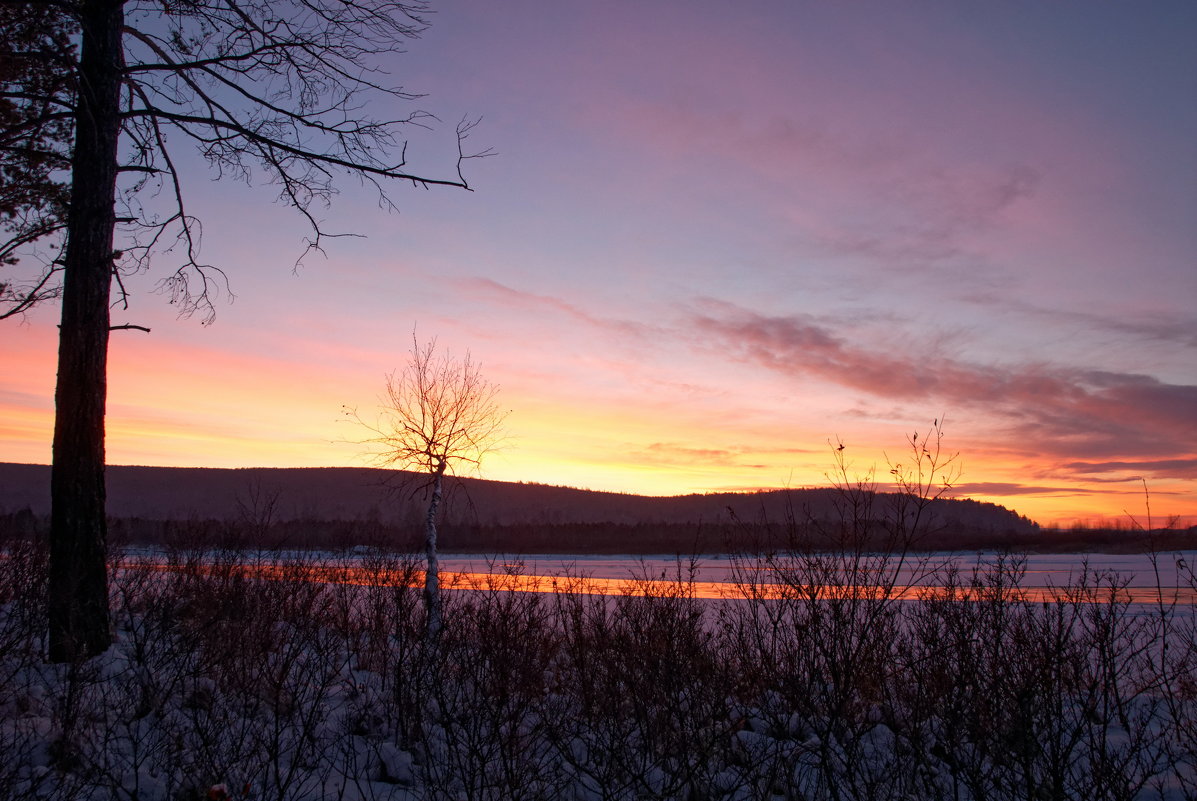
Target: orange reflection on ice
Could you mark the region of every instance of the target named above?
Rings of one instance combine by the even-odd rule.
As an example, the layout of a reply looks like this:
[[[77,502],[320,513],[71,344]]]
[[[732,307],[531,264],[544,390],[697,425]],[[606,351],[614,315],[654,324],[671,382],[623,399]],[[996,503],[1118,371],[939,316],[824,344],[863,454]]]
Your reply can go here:
[[[777,600],[786,598],[817,601],[839,598],[913,600],[985,601],[998,600],[990,587],[957,587],[950,589],[932,584],[912,585],[816,585],[773,582],[738,583],[734,582],[657,580],[649,579],[446,571],[440,574],[441,589],[450,590],[584,594],[609,596],[678,597],[708,600]],[[411,568],[373,568],[354,565],[317,565],[285,562],[212,566],[200,564],[173,565],[153,560],[138,560],[133,563],[162,570],[208,573],[231,571],[242,576],[273,580],[305,581],[381,587],[423,587],[424,571]],[[1049,603],[1054,602],[1109,603],[1113,591],[1115,600],[1126,603],[1197,605],[1197,588],[1186,587],[1125,586],[1095,588],[1083,594],[1065,587],[1027,587],[1003,588],[999,600],[1007,602]]]
[[[890,587],[875,585],[795,585],[780,583],[739,584],[732,582],[626,579],[456,572],[441,575],[442,587],[449,589],[484,590],[490,589],[525,592],[562,592],[620,596],[685,597],[710,600],[733,599],[775,600],[783,598],[798,598],[816,600],[842,598],[916,600],[987,600],[988,589],[957,588],[949,595],[943,587],[931,585],[894,585]],[[1183,587],[1126,587],[1116,589],[1116,600],[1131,603],[1155,603],[1161,600],[1186,605],[1197,605],[1197,590]],[[1041,603],[1074,599],[1075,594],[1064,588],[1040,587],[1022,587],[1004,592],[1003,600]],[[1090,595],[1075,597],[1078,601],[1103,603],[1109,600],[1109,589],[1101,589]],[[422,586],[423,576],[420,572],[418,581]]]

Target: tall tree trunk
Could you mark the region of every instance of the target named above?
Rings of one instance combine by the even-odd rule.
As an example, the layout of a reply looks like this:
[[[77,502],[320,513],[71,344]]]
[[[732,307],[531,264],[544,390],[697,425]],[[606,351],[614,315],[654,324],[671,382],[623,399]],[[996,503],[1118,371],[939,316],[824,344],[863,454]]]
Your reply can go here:
[[[424,596],[427,624],[427,633],[430,641],[435,642],[442,627],[441,602],[439,587],[439,569],[437,551],[437,524],[436,519],[442,496],[445,465],[442,461],[435,471],[431,498],[426,519],[426,539],[425,546],[427,562],[425,576]]]
[[[102,653],[110,646],[105,505],[105,443],[106,369],[115,218],[115,185],[117,176],[122,48],[123,0],[86,0],[82,5],[78,103],[64,272],[51,484],[52,506],[49,579],[49,659],[61,663]]]

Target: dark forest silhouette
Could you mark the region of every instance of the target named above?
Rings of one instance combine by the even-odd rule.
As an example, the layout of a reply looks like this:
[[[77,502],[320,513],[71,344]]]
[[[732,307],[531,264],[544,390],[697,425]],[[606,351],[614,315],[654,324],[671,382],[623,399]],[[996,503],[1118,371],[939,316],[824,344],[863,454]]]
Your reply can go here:
[[[371,545],[416,549],[421,546],[426,503],[421,490],[423,476],[372,468],[249,468],[239,469],[108,466],[109,510],[114,539],[136,542],[162,542],[199,535],[211,541],[286,547],[336,547]],[[684,553],[785,545],[784,539],[795,522],[814,532],[837,519],[837,489],[825,488],[657,497],[461,477],[449,480],[441,547],[449,551],[550,553]],[[1104,550],[1133,551],[1145,548],[1146,538],[1134,530],[1045,530],[1003,506],[971,500],[942,499],[933,503],[930,522],[915,545],[924,549]],[[0,464],[0,526],[32,528],[49,512],[45,465]],[[1166,545],[1184,548],[1197,547],[1197,538],[1191,530],[1168,533]]]

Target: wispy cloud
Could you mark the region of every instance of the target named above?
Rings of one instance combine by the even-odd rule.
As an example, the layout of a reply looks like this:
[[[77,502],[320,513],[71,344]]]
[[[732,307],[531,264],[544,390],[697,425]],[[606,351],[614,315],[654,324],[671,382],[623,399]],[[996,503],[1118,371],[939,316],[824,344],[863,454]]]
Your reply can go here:
[[[1146,375],[1060,367],[1045,363],[990,365],[968,363],[943,354],[924,355],[856,344],[804,316],[767,316],[725,305],[720,309],[694,314],[690,322],[696,334],[725,349],[730,356],[794,377],[814,377],[888,400],[930,402],[983,409],[1001,416],[1014,447],[1029,453],[1079,456],[1085,459],[1157,458],[1186,457],[1197,450],[1197,386],[1170,384]]]
[[[639,99],[616,96],[604,103],[602,126],[660,154],[655,169],[680,172],[663,187],[715,169],[728,183],[745,186],[744,194],[764,204],[760,211],[787,225],[787,235],[828,256],[847,257],[888,268],[921,266],[976,253],[976,234],[1004,222],[1012,208],[1035,197],[1043,180],[1043,170],[1031,160],[979,164],[935,148],[932,143],[877,126],[876,120],[834,120],[825,107],[802,114],[788,109],[765,116],[727,110],[713,114],[705,102],[697,98]]]
[[[654,442],[644,448],[634,451],[630,455],[642,462],[651,464],[685,466],[701,465],[705,468],[734,466],[738,468],[757,469],[770,469],[778,466],[759,463],[746,463],[740,460],[745,456],[760,456],[759,448],[738,447],[732,448],[700,448],[669,442]]]
[[[1043,486],[1002,482],[976,482],[956,485],[952,486],[952,495],[959,496],[1014,497],[1021,496],[1050,496],[1092,494],[1099,491],[1095,489],[1072,487]]]
[[[1141,342],[1174,344],[1197,349],[1197,316],[1153,311],[1150,317],[1122,314],[1116,316],[1056,307],[1041,306],[999,291],[984,291],[963,294],[961,299],[982,307],[989,313],[996,311],[1023,315],[1040,324],[1079,326],[1101,334],[1114,335],[1121,339],[1130,337]]]
[[[906,171],[870,186],[860,187],[860,196],[871,200],[879,212],[859,222],[849,215],[839,217],[834,225],[825,225],[821,231],[811,231],[814,243],[830,254],[860,257],[887,267],[922,265],[966,255],[970,246],[969,234],[989,228],[1015,203],[1032,197],[1040,180],[1040,172],[1024,164],[981,171],[959,167],[929,167],[912,165]]]
[[[519,311],[556,314],[611,332],[641,337],[658,335],[663,331],[659,327],[627,319],[603,317],[592,313],[577,305],[551,295],[528,292],[510,287],[485,277],[472,277],[454,282],[459,289],[470,296],[510,311]]]
[[[1101,480],[1090,476],[1108,473],[1137,473],[1142,475],[1163,478],[1190,479],[1197,478],[1197,457],[1187,459],[1174,459],[1123,461],[1085,462],[1070,462],[1059,465],[1060,469],[1089,477],[1089,480]],[[1139,476],[1111,479],[1117,481],[1138,480]]]

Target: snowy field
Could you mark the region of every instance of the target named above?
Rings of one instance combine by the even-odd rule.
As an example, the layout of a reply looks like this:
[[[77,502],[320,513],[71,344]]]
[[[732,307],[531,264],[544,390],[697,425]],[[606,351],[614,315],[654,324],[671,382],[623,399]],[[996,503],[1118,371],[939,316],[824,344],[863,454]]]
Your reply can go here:
[[[1194,591],[1193,553],[1163,555],[1153,564],[1137,556],[1061,556],[933,555],[925,565],[869,555],[822,555],[746,563],[713,556],[680,563],[668,557],[444,557],[443,571],[469,577],[472,589],[445,593],[445,629],[435,642],[425,635],[418,560],[384,553],[308,554],[165,552],[132,554],[113,571],[112,604],[117,643],[106,655],[74,666],[43,663],[44,554],[16,543],[0,563],[0,799],[241,800],[622,799],[952,799],[1196,799],[1197,789],[1197,619],[1190,606],[1133,601],[1125,590],[1168,586]],[[707,584],[739,587],[738,603],[711,603],[694,590]],[[937,589],[923,599],[875,590],[913,585]],[[607,581],[612,595],[593,594],[594,581]],[[1046,603],[1035,588],[1057,592]]]

